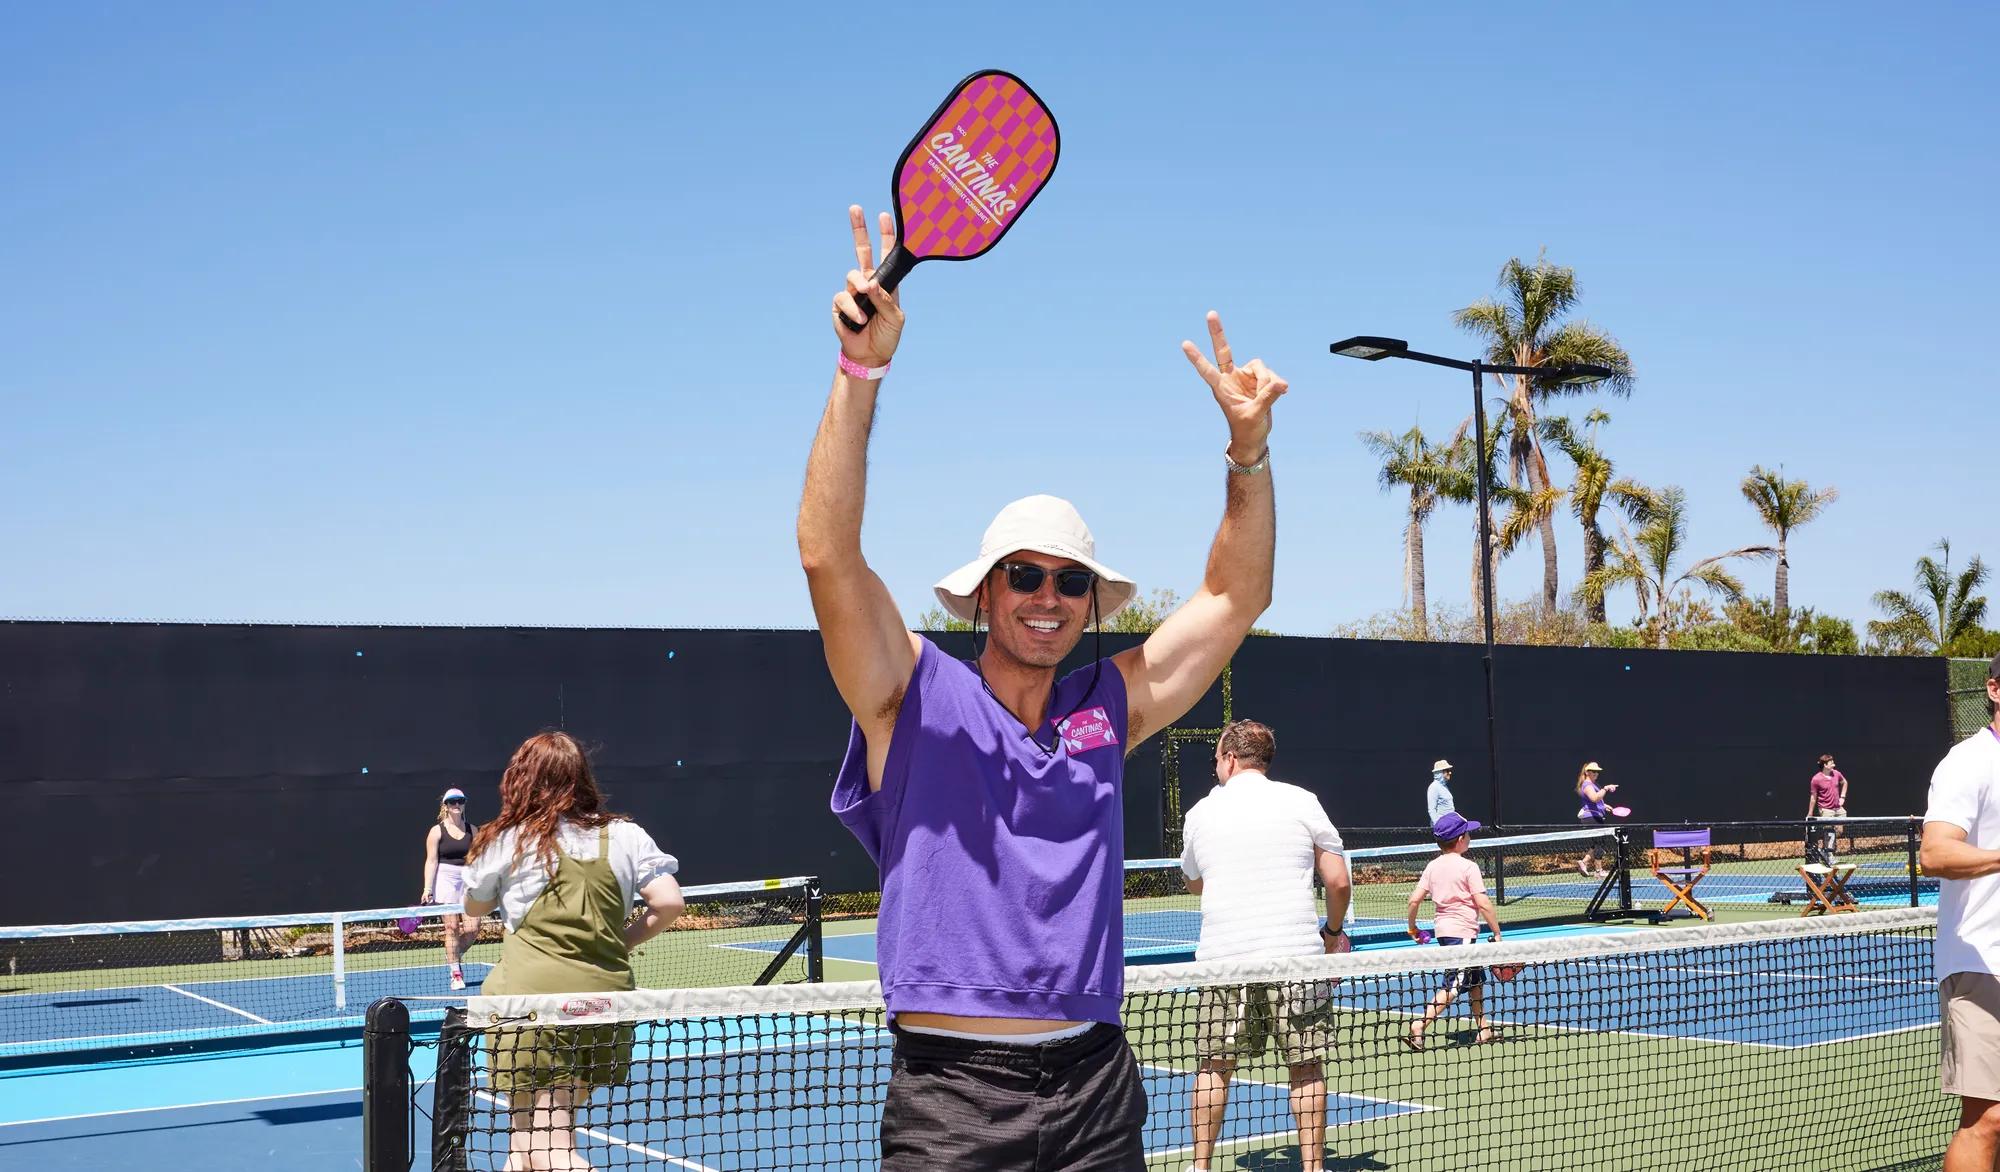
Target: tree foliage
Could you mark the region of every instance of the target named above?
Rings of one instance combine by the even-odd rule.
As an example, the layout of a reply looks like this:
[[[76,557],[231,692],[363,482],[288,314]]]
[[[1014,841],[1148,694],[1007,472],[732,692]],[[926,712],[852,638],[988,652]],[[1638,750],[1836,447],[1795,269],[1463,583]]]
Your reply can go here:
[[[1916,563],[1914,592],[1880,590],[1871,599],[1885,617],[1866,624],[1873,647],[1887,654],[1942,654],[1969,636],[1978,635],[1987,612],[1987,598],[1978,592],[1989,578],[1989,569],[1976,554],[1960,572],[1952,572],[1950,541],[1942,539],[1934,547],[1942,557],[1921,556]]]
[[[1674,631],[1700,623],[1690,614],[1696,588],[1732,602],[1745,594],[1742,584],[1723,566],[1726,561],[1773,556],[1775,548],[1763,546],[1740,547],[1681,566],[1689,529],[1684,489],[1672,485],[1659,491],[1653,516],[1635,535],[1621,534],[1605,567],[1586,577],[1577,594],[1583,601],[1601,600],[1608,590],[1625,585],[1633,590],[1639,613],[1639,624],[1649,631],[1657,648],[1669,648]]]
[[[1548,368],[1579,364],[1603,366],[1613,372],[1609,380],[1589,386],[1569,385],[1551,376],[1499,376],[1508,394],[1504,417],[1508,439],[1509,484],[1530,495],[1554,489],[1537,423],[1540,406],[1549,399],[1600,390],[1619,395],[1629,395],[1634,382],[1633,365],[1627,350],[1609,333],[1585,320],[1565,320],[1581,297],[1574,269],[1549,263],[1544,251],[1531,266],[1514,257],[1503,266],[1498,279],[1499,297],[1481,300],[1454,313],[1453,323],[1475,336],[1483,344],[1486,358],[1496,364]],[[1544,558],[1543,607],[1553,614],[1559,605],[1559,569],[1552,512],[1540,512],[1532,528],[1540,535]]]
[[[1441,447],[1428,441],[1419,427],[1413,426],[1400,436],[1381,431],[1361,432],[1360,440],[1381,463],[1377,480],[1383,490],[1407,489],[1407,511],[1404,529],[1403,587],[1411,615],[1420,629],[1425,623],[1428,607],[1424,543],[1424,528],[1441,499],[1458,494],[1468,448],[1461,439]]]
[[[1778,536],[1774,590],[1775,610],[1781,618],[1789,610],[1789,577],[1788,542],[1791,531],[1814,520],[1832,503],[1838,499],[1838,489],[1831,487],[1813,491],[1804,479],[1787,480],[1780,471],[1771,471],[1757,464],[1739,485],[1741,493],[1757,512],[1761,521]]]

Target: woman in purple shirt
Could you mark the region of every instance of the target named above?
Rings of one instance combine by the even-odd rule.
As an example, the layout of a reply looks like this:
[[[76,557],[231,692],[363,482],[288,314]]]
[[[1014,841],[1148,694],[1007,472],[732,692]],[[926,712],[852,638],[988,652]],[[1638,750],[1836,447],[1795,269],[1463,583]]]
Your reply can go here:
[[[1182,344],[1228,422],[1226,507],[1199,590],[1141,645],[1058,678],[1057,669],[1084,635],[1132,598],[1134,584],[1097,560],[1093,536],[1067,501],[1031,496],[1005,507],[983,536],[978,556],[937,584],[941,603],[988,635],[974,660],[955,660],[909,629],[860,548],[868,441],[877,397],[906,319],[897,297],[873,281],[876,254],[860,207],[848,212],[857,264],[832,302],[831,325],[840,346],[831,392],[809,459],[796,534],[831,674],[855,721],[832,805],[882,869],[879,972],[895,1035],[895,1055],[881,1127],[882,1168],[1143,1170],[1145,1101],[1137,1064],[1118,1024],[1122,989],[1123,760],[1145,737],[1177,720],[1208,690],[1270,599],[1275,521],[1268,446],[1272,406],[1287,384],[1258,360],[1236,367],[1217,316],[1207,318],[1215,361]],[[1069,435],[1083,465],[1094,425],[1064,392],[1051,388],[989,405],[996,414],[1030,413]],[[880,256],[895,246],[892,218],[882,215]],[[873,302],[872,318],[855,303],[863,294]],[[855,333],[841,317],[868,323]]]
[[[1574,790],[1583,804],[1578,813],[1579,820],[1599,826],[1608,825],[1611,815],[1608,796],[1619,788],[1616,784],[1598,784],[1602,768],[1596,761],[1590,761],[1581,768]],[[1588,877],[1603,878],[1607,873],[1603,853],[1593,844],[1579,860],[1578,871]]]

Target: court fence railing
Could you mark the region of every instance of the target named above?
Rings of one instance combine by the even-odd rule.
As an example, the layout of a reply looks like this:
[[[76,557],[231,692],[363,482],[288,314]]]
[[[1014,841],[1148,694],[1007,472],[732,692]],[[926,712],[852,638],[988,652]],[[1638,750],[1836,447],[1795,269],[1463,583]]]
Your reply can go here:
[[[353,1038],[365,1027],[364,1008],[386,993],[447,992],[443,943],[451,918],[463,915],[463,904],[430,904],[364,910],[0,927],[0,969],[10,989],[0,996],[0,1069],[84,1064]],[[798,876],[683,887],[684,910],[676,923],[633,953],[640,985],[728,986],[824,981],[823,892],[817,876]],[[495,911],[462,944],[467,981],[475,987],[499,954],[503,923]],[[442,1019],[442,1006],[431,1006],[418,1017],[433,1024]],[[102,990],[119,990],[117,998],[92,996]],[[481,960],[468,955],[485,944]]]

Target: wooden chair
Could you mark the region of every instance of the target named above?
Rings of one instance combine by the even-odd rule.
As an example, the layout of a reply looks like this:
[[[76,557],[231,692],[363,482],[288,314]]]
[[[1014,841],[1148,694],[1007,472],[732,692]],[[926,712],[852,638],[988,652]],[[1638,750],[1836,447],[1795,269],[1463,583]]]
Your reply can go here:
[[[1655,830],[1649,856],[1649,865],[1652,875],[1662,881],[1674,895],[1655,917],[1666,919],[1677,906],[1685,904],[1691,913],[1705,921],[1713,920],[1709,909],[1695,897],[1694,891],[1701,878],[1710,870],[1711,829],[1704,828],[1697,830]],[[1694,855],[1698,850],[1700,857],[1698,866]]]
[[[1859,911],[1858,905],[1854,898],[1846,889],[1858,866],[1852,863],[1837,864],[1809,863],[1799,868],[1799,872],[1806,885],[1808,897],[1807,905],[1801,915],[1809,916],[1817,912],[1823,914]]]

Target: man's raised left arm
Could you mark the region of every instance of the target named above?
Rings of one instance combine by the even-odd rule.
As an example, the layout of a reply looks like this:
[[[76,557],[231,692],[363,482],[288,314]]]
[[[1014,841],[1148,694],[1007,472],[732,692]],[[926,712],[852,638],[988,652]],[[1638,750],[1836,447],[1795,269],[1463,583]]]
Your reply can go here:
[[[1129,700],[1127,754],[1148,736],[1184,716],[1213,683],[1272,598],[1275,536],[1275,503],[1268,455],[1272,407],[1288,388],[1287,382],[1257,359],[1237,367],[1217,313],[1206,316],[1215,360],[1209,361],[1192,342],[1182,342],[1183,351],[1212,392],[1228,423],[1225,511],[1208,556],[1201,588],[1139,646],[1117,655],[1115,661],[1125,679]]]

